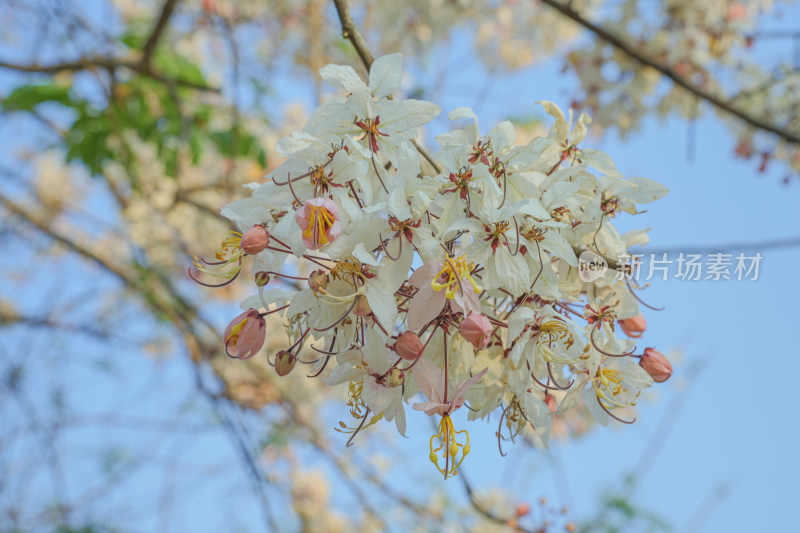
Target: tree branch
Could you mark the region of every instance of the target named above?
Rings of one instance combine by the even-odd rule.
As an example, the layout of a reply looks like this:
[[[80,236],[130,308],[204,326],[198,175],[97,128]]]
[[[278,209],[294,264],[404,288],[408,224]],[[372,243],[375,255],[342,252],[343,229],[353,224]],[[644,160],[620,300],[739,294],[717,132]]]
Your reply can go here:
[[[747,113],[731,105],[721,97],[692,84],[668,67],[646,56],[633,46],[584,18],[570,7],[561,3],[557,0],[540,0],[545,4],[553,8],[602,39],[641,64],[652,68],[671,80],[677,85],[714,106],[720,110],[736,117],[754,127],[774,134],[791,143],[800,145],[800,135]]]
[[[342,28],[342,36],[351,42],[365,67],[368,73],[374,60],[366,42],[352,18],[347,0],[333,0],[338,13]]]
[[[145,44],[141,61],[141,65],[146,68],[150,65],[154,53],[170,18],[179,0],[166,0],[162,7],[161,12],[151,33]]]
[[[21,72],[31,73],[54,74],[65,71],[74,72],[88,70],[102,69],[112,71],[118,68],[126,68],[166,84],[173,84],[201,91],[219,93],[221,89],[179,78],[173,78],[156,71],[149,65],[144,65],[138,61],[99,57],[93,57],[47,65],[32,64],[24,65],[0,61],[0,67]]]
[[[351,42],[366,69],[368,73],[374,60],[373,56],[369,50],[367,43],[352,18],[347,0],[333,0],[335,6],[341,23],[343,37]],[[411,141],[419,153],[430,163],[437,173],[442,173],[442,169],[424,147],[423,147],[413,139]]]
[[[513,518],[505,519],[493,513],[481,505],[471,485],[465,477],[462,469],[457,476],[461,481],[470,503],[475,510],[490,521],[513,528],[513,531],[523,533],[542,533],[543,529],[535,531],[521,527],[513,522]]]

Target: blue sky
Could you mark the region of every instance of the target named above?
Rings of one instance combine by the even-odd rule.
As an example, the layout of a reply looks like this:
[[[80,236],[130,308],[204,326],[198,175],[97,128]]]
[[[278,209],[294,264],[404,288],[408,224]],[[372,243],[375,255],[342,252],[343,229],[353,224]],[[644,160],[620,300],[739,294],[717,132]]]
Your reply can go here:
[[[646,471],[633,500],[665,517],[679,531],[702,524],[702,531],[792,531],[800,465],[794,378],[800,370],[800,353],[794,328],[800,248],[763,251],[759,281],[654,281],[642,296],[650,303],[666,306],[665,312],[646,312],[649,325],[644,344],[683,355],[674,361],[675,375],[642,401],[638,420],[633,426],[598,428],[585,438],[566,444],[555,443],[547,454],[513,446],[507,458],[498,457],[493,424],[472,426],[473,446],[464,470],[476,487],[501,485],[512,489],[519,500],[535,501],[545,495],[557,506],[567,505],[576,520],[591,514],[602,491],[619,488],[626,473]],[[733,158],[734,140],[718,120],[704,117],[695,124],[694,159],[687,160],[687,123],[676,119],[646,121],[641,133],[623,141],[614,134],[588,143],[609,153],[625,176],[646,176],[671,188],[668,197],[648,207],[648,213],[615,221],[622,230],[650,226],[653,248],[693,248],[800,236],[800,185],[781,186],[783,174],[772,169],[760,175],[752,163]],[[128,509],[128,516],[116,516],[134,531],[161,530],[164,523],[177,529],[217,530],[221,527],[245,529],[259,519],[253,498],[240,497],[248,485],[232,446],[221,433],[176,432],[167,447],[153,446],[157,464],[132,476],[119,491],[108,493],[101,507]],[[81,391],[71,396],[75,411],[147,417],[178,410],[187,426],[205,421],[207,414],[193,395],[192,375],[182,358],[161,361],[145,360],[122,348],[112,362],[108,380],[97,380],[94,371],[70,369],[69,382]],[[438,102],[445,112],[430,129],[428,139],[447,126],[446,113],[454,107],[475,104],[475,96],[483,91],[486,100],[479,108],[484,132],[505,117],[544,116],[533,102],[544,99],[568,106],[574,82],[560,72],[561,64],[548,62],[484,87],[485,70],[478,64],[459,65]],[[76,432],[63,446],[69,449],[67,490],[79,490],[82,473],[95,469],[96,456],[116,449],[122,457],[129,457],[132,439],[143,445],[156,437],[140,431],[134,435],[111,425]],[[417,463],[412,476],[405,471],[391,471],[388,482],[411,488],[419,477],[440,484],[426,458],[429,420],[410,412],[409,437],[401,446],[403,457]],[[60,359],[80,356],[108,364],[101,346],[82,340],[69,342],[67,351],[44,347],[36,378],[44,385],[59,379]],[[163,465],[205,464],[208,472],[180,482],[192,486],[190,493],[170,493]],[[268,105],[275,109],[301,95],[310,104],[311,93],[289,81]],[[168,519],[151,512],[166,497],[187,499],[178,516]],[[7,357],[20,357],[21,338],[0,341]],[[440,486],[454,498],[463,499],[462,487],[454,479]],[[15,450],[20,467],[45,450]],[[437,56],[431,67],[452,63],[453,57]],[[308,464],[324,466],[323,461],[309,453]],[[46,486],[50,480],[33,476],[31,483]],[[264,421],[254,421],[255,433],[265,429]],[[204,487],[208,475],[221,483]],[[341,437],[342,454],[359,453],[357,448],[345,450]],[[212,315],[223,328],[225,314]],[[415,72],[422,84],[430,73]],[[344,507],[349,496],[336,496]],[[459,34],[452,49],[466,38]],[[727,494],[716,499],[722,486]],[[702,508],[712,511],[703,519]]]

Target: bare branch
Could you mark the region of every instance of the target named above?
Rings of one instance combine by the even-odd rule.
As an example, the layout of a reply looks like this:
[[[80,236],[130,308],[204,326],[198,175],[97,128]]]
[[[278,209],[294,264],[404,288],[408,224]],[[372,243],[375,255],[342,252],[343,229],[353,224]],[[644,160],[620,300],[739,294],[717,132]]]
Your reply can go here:
[[[374,60],[374,59],[363,36],[353,20],[349,10],[349,6],[347,0],[333,0],[338,13],[342,28],[342,36],[352,43],[368,73]],[[425,148],[412,139],[411,141],[419,153],[430,163],[437,173],[441,173],[443,170]]]
[[[800,135],[748,113],[731,105],[721,97],[692,84],[670,68],[642,54],[640,50],[585,18],[570,7],[555,0],[540,0],[545,4],[553,8],[593,33],[599,38],[605,41],[641,64],[652,68],[671,80],[677,85],[711,104],[720,110],[736,117],[754,127],[774,134],[791,143],[800,145]]]
[[[149,67],[151,60],[171,16],[179,0],[166,0],[162,7],[161,12],[151,33],[145,44],[141,61],[141,65],[145,68]]]
[[[21,72],[31,73],[54,74],[61,72],[74,72],[88,70],[88,71],[100,69],[111,71],[121,68],[126,68],[166,84],[182,86],[200,91],[219,93],[221,89],[179,78],[170,77],[156,71],[150,65],[144,65],[137,61],[102,57],[88,57],[73,61],[62,62],[49,65],[41,65],[37,64],[25,65],[0,61],[0,67]]]
[[[338,13],[342,28],[342,36],[351,42],[365,67],[369,71],[374,60],[366,42],[353,20],[349,10],[349,6],[347,0],[333,0]]]

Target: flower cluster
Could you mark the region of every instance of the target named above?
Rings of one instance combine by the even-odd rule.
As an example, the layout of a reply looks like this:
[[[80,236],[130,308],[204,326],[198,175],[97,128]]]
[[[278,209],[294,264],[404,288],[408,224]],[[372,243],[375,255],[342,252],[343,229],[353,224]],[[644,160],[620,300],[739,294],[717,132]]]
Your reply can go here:
[[[401,435],[406,431],[406,407],[440,418],[437,432],[430,438],[430,459],[445,477],[455,475],[470,449],[468,432],[456,429],[450,415],[459,408],[468,407],[470,420],[501,412],[499,440],[526,434],[547,445],[552,418],[584,401],[603,425],[613,419],[626,422],[641,390],[671,374],[669,360],[651,347],[638,354],[629,337],[641,337],[646,328],[635,286],[616,278],[614,270],[588,283],[580,275],[576,254],[586,249],[606,257],[618,257],[631,245],[646,242],[645,230],[619,234],[611,222],[618,214],[639,214],[639,206],[666,195],[664,186],[643,178],[624,179],[607,154],[580,146],[587,132],[588,116],[567,117],[550,101],[541,104],[555,122],[547,136],[517,147],[512,124],[506,121],[482,136],[474,112],[462,106],[448,115],[466,126],[437,136],[439,155],[423,164],[415,139],[420,128],[440,113],[439,106],[425,101],[392,99],[401,82],[401,55],[393,54],[375,60],[366,85],[351,67],[330,65],[320,70],[323,79],[344,93],[315,109],[302,131],[281,140],[276,148],[286,161],[252,188],[252,196],[230,203],[222,212],[241,230],[227,234],[215,261],[195,260],[195,279],[216,278],[218,286],[232,282],[250,260],[258,293],[242,303],[243,311],[226,329],[223,340],[227,355],[241,360],[253,356],[264,341],[264,315],[280,312],[291,342],[269,361],[280,376],[290,373],[298,362],[313,366],[309,377],[322,377],[329,386],[346,385],[351,422],[340,422],[337,430],[354,435],[381,420],[393,421]]]

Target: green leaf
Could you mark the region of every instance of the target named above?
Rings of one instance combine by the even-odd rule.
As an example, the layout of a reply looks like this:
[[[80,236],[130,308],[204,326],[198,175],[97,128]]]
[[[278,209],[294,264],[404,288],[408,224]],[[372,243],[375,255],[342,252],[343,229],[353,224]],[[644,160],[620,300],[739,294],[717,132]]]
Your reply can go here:
[[[59,103],[71,107],[76,107],[80,104],[73,100],[70,95],[69,88],[61,85],[48,84],[40,85],[28,85],[20,87],[14,90],[9,96],[2,100],[2,109],[9,111],[32,111],[39,105],[46,102],[50,102]]]

